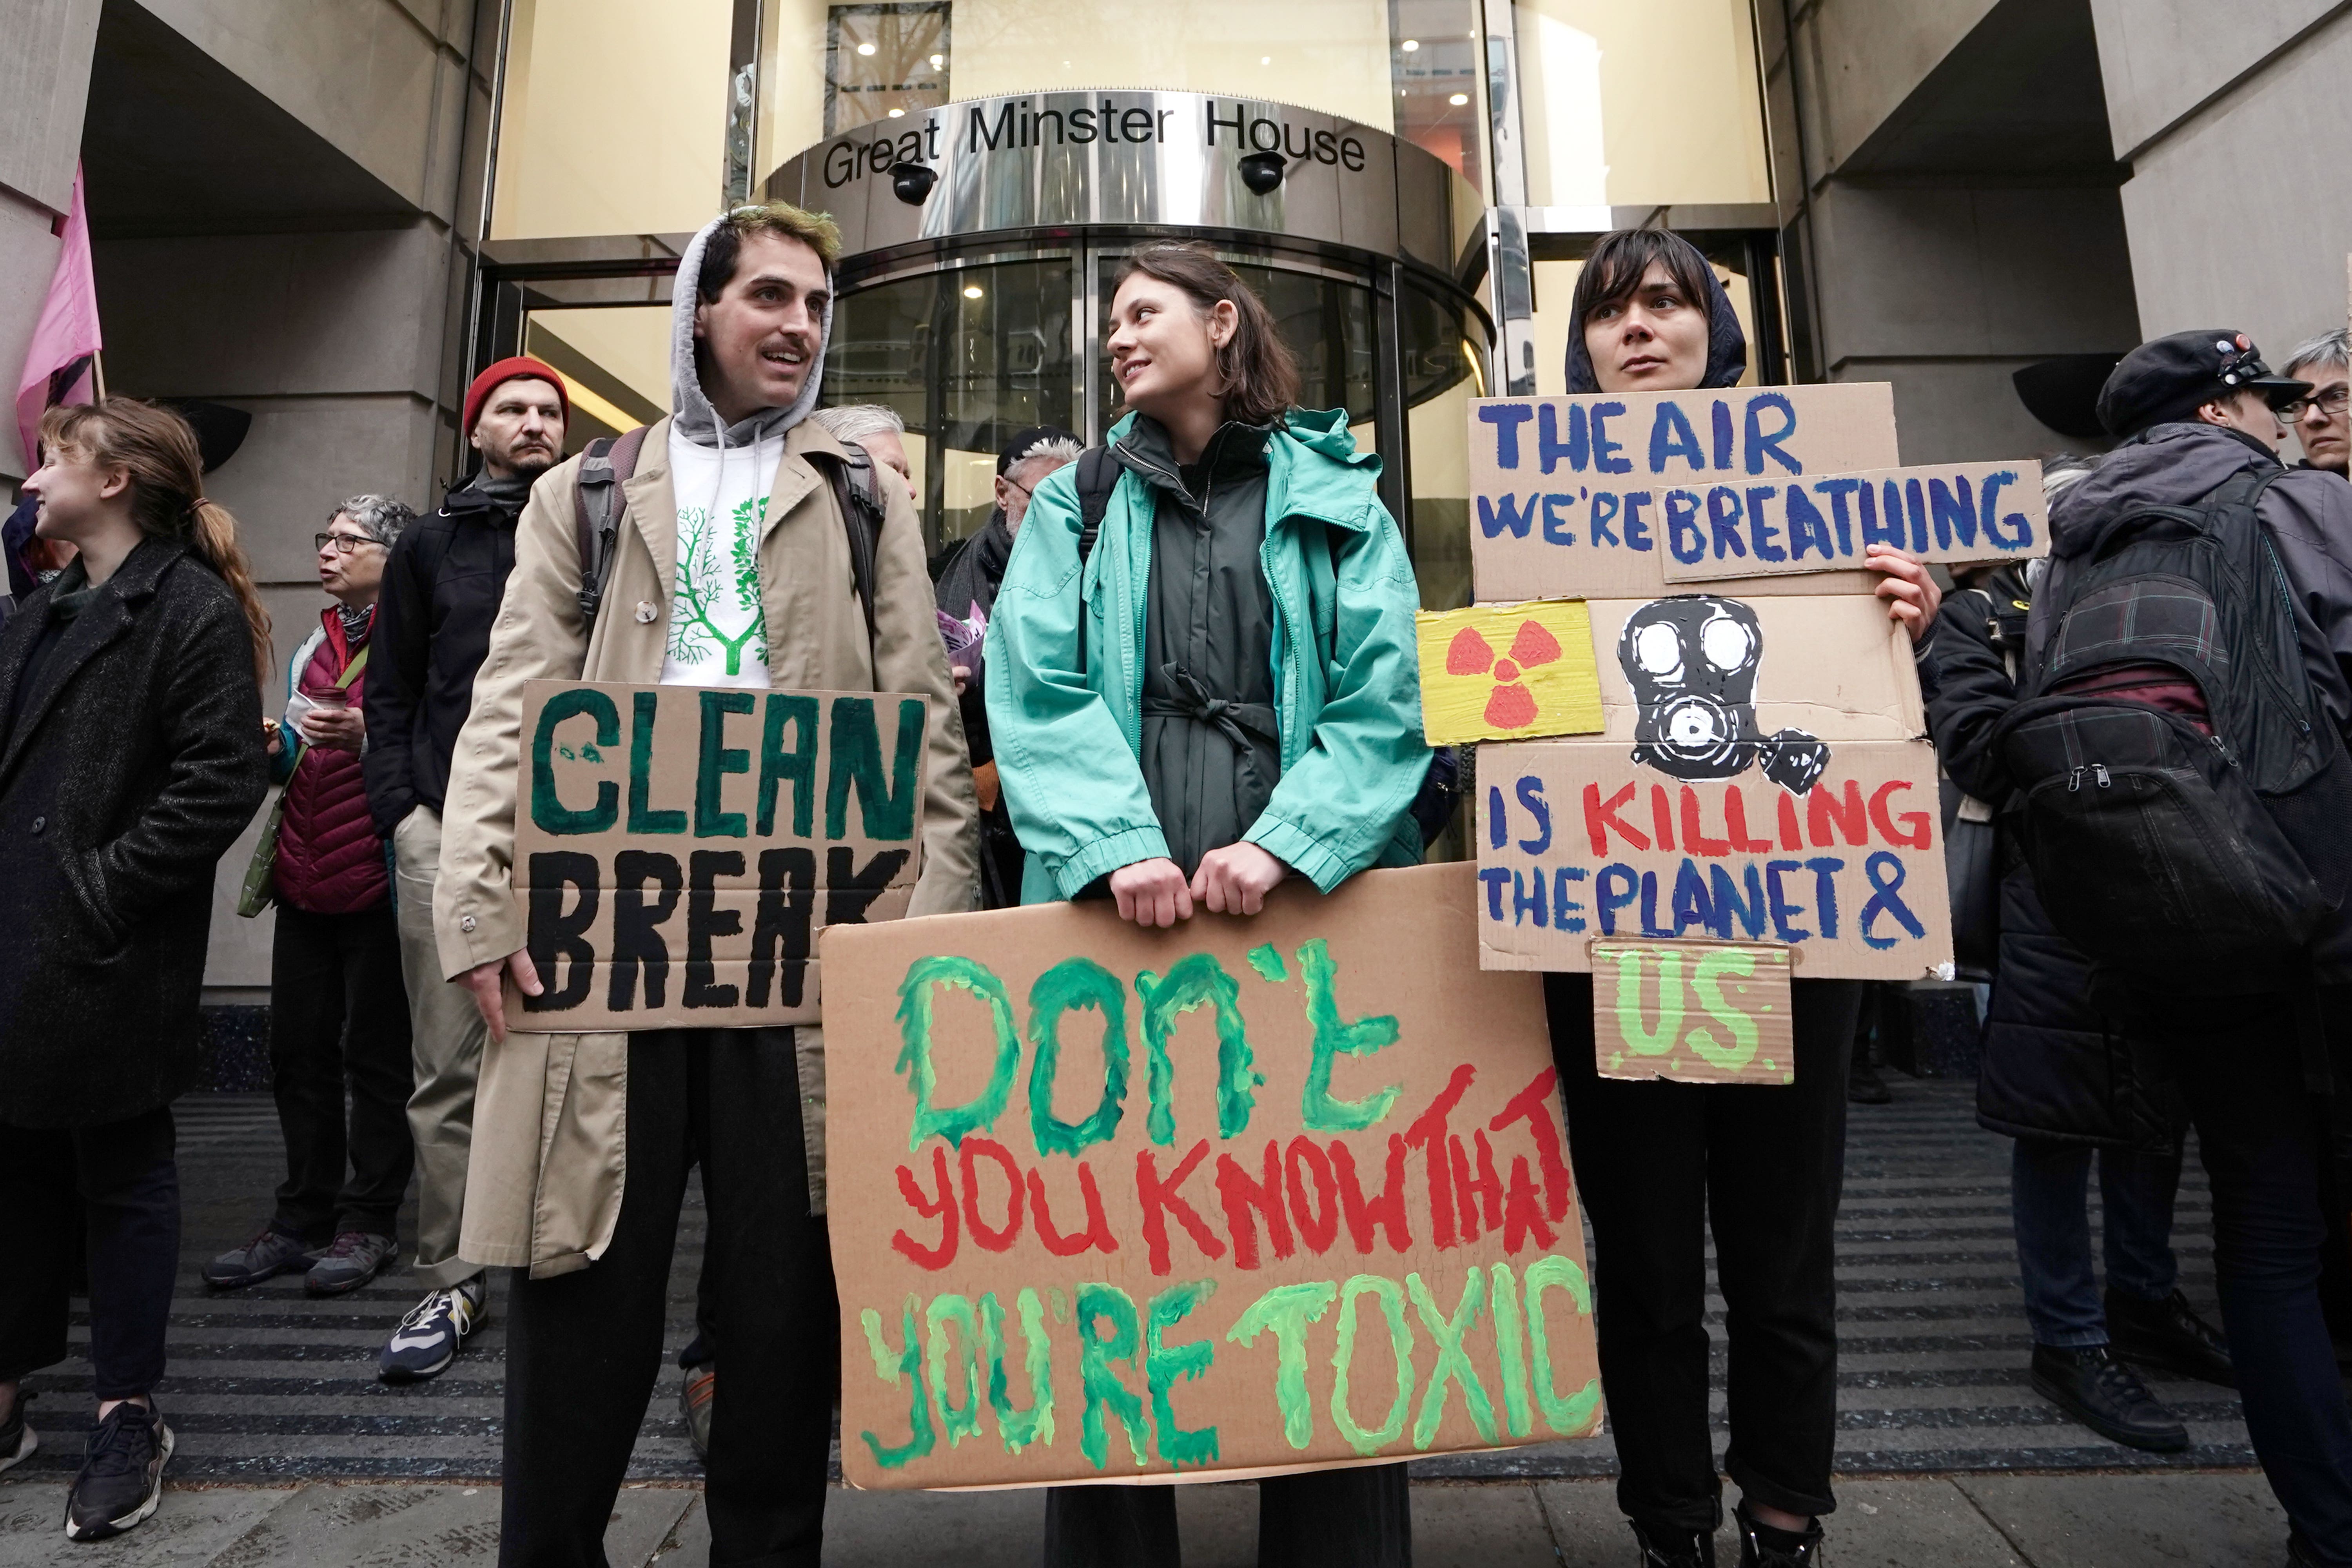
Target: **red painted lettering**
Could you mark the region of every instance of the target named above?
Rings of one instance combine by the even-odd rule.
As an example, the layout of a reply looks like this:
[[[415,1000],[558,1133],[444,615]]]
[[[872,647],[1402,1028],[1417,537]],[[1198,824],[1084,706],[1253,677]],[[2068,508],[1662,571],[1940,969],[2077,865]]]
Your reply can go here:
[[[1817,784],[1808,796],[1807,815],[1811,844],[1817,847],[1829,847],[1834,843],[1830,831],[1833,824],[1850,846],[1866,845],[1868,831],[1866,811],[1857,781],[1844,780],[1843,798],[1835,795],[1825,782]]]
[[[1634,848],[1645,850],[1651,847],[1649,838],[1622,819],[1617,813],[1635,798],[1639,786],[1629,783],[1602,804],[1598,784],[1586,784],[1582,793],[1585,824],[1594,857],[1607,857],[1610,853],[1608,833],[1612,828]]]
[[[1536,1143],[1538,1164],[1543,1175],[1545,1214],[1554,1224],[1563,1221],[1570,1210],[1573,1184],[1566,1159],[1560,1125],[1549,1102],[1557,1077],[1556,1069],[1547,1068],[1487,1123],[1491,1130],[1500,1131],[1514,1121],[1525,1119]]]
[[[1430,1201],[1433,1241],[1442,1250],[1458,1245],[1451,1170],[1447,1153],[1447,1118],[1464,1096],[1475,1077],[1475,1068],[1467,1062],[1457,1066],[1445,1087],[1435,1098],[1428,1109],[1409,1126],[1404,1136],[1407,1145],[1423,1149]]]
[[[1150,1268],[1154,1275],[1166,1275],[1171,1269],[1166,1217],[1172,1213],[1202,1254],[1213,1259],[1223,1258],[1225,1248],[1179,1191],[1210,1149],[1206,1139],[1198,1142],[1164,1181],[1160,1178],[1153,1152],[1148,1149],[1138,1152],[1137,1185]]]
[[[1292,1216],[1298,1236],[1309,1251],[1318,1256],[1327,1252],[1336,1238],[1339,1224],[1337,1191],[1329,1158],[1323,1150],[1303,1135],[1293,1138],[1286,1150],[1286,1182]],[[1302,1165],[1314,1181],[1315,1203],[1310,1208],[1306,1183],[1302,1178]]]
[[[1727,837],[1734,848],[1748,854],[1768,853],[1774,846],[1769,838],[1751,838],[1746,824],[1743,795],[1738,784],[1727,784],[1725,805]]]
[[[1510,1181],[1504,1198],[1504,1242],[1506,1252],[1516,1256],[1531,1235],[1539,1246],[1548,1249],[1553,1243],[1554,1234],[1542,1213],[1525,1155],[1513,1156]]]
[[[1342,1212],[1351,1240],[1360,1255],[1371,1254],[1376,1226],[1386,1230],[1391,1249],[1402,1254],[1412,1245],[1404,1201],[1404,1168],[1407,1152],[1402,1137],[1391,1133],[1389,1142],[1382,1188],[1379,1198],[1368,1202],[1362,1194],[1352,1153],[1343,1142],[1334,1139],[1329,1146],[1339,1187]]]
[[[1779,794],[1777,800],[1780,843],[1781,848],[1793,852],[1803,848],[1794,798],[1784,791]]]
[[[1652,806],[1654,825],[1658,850],[1670,852],[1675,849],[1672,817],[1668,795],[1663,785],[1652,785]]]
[[[1872,795],[1869,804],[1870,821],[1889,844],[1925,850],[1931,842],[1930,814],[1919,811],[1903,813],[1900,819],[1910,829],[1907,833],[1898,832],[1890,818],[1887,798],[1893,792],[1911,790],[1912,784],[1908,780],[1892,780],[1884,784]]]
[[[1265,1221],[1268,1246],[1276,1260],[1290,1257],[1296,1251],[1282,1199],[1282,1168],[1277,1142],[1268,1139],[1263,1157],[1263,1180],[1254,1181],[1247,1171],[1229,1154],[1219,1154],[1215,1184],[1227,1222],[1236,1268],[1255,1270],[1259,1265],[1257,1226],[1252,1213]]]
[[[1000,1253],[1009,1250],[1023,1229],[1024,1195],[1021,1169],[1010,1151],[993,1140],[968,1134],[962,1142],[960,1156],[963,1218],[972,1239],[984,1249]],[[981,1219],[975,1157],[984,1157],[996,1163],[1009,1179],[1006,1222],[1001,1228],[991,1227]]]
[[[938,1246],[925,1247],[901,1229],[892,1237],[892,1247],[922,1268],[936,1271],[951,1264],[958,1249],[958,1226],[955,1196],[943,1144],[933,1146],[934,1176],[939,1189],[936,1198],[925,1192],[907,1165],[898,1166],[897,1178],[903,1199],[920,1215],[939,1218],[942,1229]]]
[[[1109,1230],[1096,1181],[1087,1162],[1077,1163],[1077,1178],[1087,1221],[1085,1232],[1065,1237],[1053,1224],[1040,1170],[1033,1169],[1027,1173],[1027,1189],[1039,1238],[1050,1255],[1061,1258],[1074,1257],[1091,1248],[1107,1254],[1118,1251],[1117,1244]]]
[[[1726,840],[1706,838],[1703,834],[1698,796],[1695,789],[1685,784],[1680,791],[1683,838],[1687,852],[1700,857],[1719,858],[1727,854],[1731,847]]]

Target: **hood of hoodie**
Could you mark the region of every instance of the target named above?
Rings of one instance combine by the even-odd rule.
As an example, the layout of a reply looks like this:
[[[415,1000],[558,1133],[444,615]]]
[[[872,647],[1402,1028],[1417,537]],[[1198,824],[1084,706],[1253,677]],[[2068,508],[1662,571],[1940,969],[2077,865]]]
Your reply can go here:
[[[829,292],[822,317],[820,342],[801,393],[790,406],[762,409],[735,426],[721,427],[718,415],[701,387],[696,359],[694,331],[698,279],[706,245],[724,218],[715,218],[696,234],[680,260],[673,288],[672,400],[675,430],[694,445],[721,450],[749,447],[762,440],[782,435],[802,421],[817,405],[833,318],[833,304]]]
[[[1702,265],[1708,288],[1709,341],[1707,361],[1699,388],[1717,388],[1736,385],[1747,371],[1747,342],[1728,296],[1710,265]],[[1570,394],[1590,394],[1601,391],[1587,349],[1580,323],[1573,323],[1570,331],[1566,363],[1567,385]]]
[[[2254,442],[2221,427],[2197,423],[2159,425],[2112,450],[2091,473],[2068,485],[2053,499],[2049,508],[2053,553],[2062,560],[2091,552],[2105,531],[2140,507],[2186,505],[2199,500],[2240,469],[2277,465]]]

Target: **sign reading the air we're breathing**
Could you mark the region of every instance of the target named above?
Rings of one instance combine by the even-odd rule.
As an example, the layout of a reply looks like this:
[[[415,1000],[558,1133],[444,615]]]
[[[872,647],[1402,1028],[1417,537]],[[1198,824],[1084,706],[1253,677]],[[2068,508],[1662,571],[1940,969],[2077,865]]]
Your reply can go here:
[[[1987,463],[1899,468],[1889,387],[1884,384],[1832,384],[1477,401],[1470,414],[1471,540],[1477,599],[1634,597],[1670,592],[1672,584],[1704,580],[1744,595],[1868,591],[1876,576],[1852,574],[1872,543],[1889,543],[1929,561],[1982,561],[2042,553],[2047,535],[2037,470],[2030,464]]]
[[[536,681],[525,685],[514,867],[515,895],[526,909],[527,944],[545,992],[525,998],[509,984],[505,1016],[514,1030],[565,1032],[690,1026],[728,1027],[815,1022],[820,1013],[814,938],[824,926],[895,919],[906,911],[919,868],[927,703],[920,696]]]

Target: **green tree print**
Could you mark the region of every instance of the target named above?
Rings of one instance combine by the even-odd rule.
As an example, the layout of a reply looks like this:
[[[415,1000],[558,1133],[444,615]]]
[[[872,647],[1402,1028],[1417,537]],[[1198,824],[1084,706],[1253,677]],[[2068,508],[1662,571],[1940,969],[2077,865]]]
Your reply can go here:
[[[758,531],[764,519],[767,497],[741,501],[731,513],[728,536],[723,542],[702,509],[680,509],[678,531],[677,607],[670,621],[668,655],[684,664],[723,655],[727,675],[740,674],[747,649],[764,662],[765,637],[756,559]],[[730,637],[719,620],[749,616],[740,631]]]

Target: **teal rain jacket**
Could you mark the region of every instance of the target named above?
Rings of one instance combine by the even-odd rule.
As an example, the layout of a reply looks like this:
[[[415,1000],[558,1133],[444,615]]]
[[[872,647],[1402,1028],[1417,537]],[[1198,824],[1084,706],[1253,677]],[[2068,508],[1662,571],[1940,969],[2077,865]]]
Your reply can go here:
[[[1398,528],[1377,499],[1378,456],[1357,452],[1343,411],[1293,411],[1270,443],[1265,536],[1260,556],[1275,608],[1273,657],[1283,772],[1265,810],[1245,837],[1328,890],[1367,866],[1417,864],[1423,846],[1409,811],[1431,762],[1421,729],[1414,618],[1418,588]],[[986,638],[986,703],[1003,794],[1025,857],[1024,902],[1068,899],[1108,872],[1169,853],[1139,767],[1145,628],[1156,493],[1123,468],[1084,568],[1076,549],[1081,523],[1074,463],[1039,485],[1015,542]],[[1115,446],[1132,426],[1132,414],[1108,433]],[[1082,605],[1087,621],[1082,653],[1077,624]]]

